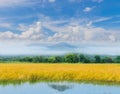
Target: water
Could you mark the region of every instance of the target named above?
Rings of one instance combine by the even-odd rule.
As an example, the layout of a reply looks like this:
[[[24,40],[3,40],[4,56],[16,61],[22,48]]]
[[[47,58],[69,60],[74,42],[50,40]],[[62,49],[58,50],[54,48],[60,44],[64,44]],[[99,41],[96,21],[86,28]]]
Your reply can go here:
[[[88,84],[80,83],[76,83],[60,82],[47,82],[49,83],[45,82],[41,82],[43,83],[36,83],[34,84],[26,83],[19,85],[0,85],[0,94],[120,94],[120,86],[116,86],[100,85]]]

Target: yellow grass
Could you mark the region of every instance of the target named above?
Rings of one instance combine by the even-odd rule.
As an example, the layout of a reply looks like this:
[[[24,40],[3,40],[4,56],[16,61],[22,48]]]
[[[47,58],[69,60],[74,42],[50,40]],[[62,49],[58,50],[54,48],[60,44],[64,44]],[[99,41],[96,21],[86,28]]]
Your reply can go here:
[[[107,81],[116,82],[120,82],[120,65],[118,64],[85,64],[0,64],[0,81],[40,81],[44,80],[47,81],[65,81]]]

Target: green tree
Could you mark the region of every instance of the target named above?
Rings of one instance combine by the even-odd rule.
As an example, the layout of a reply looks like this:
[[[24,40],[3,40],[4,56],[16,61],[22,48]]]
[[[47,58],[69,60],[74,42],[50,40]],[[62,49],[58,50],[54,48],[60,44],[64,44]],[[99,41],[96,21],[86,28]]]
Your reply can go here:
[[[99,55],[95,55],[95,62],[97,63],[101,63],[101,57]]]
[[[24,56],[23,61],[28,62],[32,62],[33,61],[32,57],[27,56],[29,57],[25,57]]]
[[[56,57],[54,56],[52,56],[48,58],[48,62],[51,63],[56,63]]]
[[[83,63],[90,63],[91,61],[88,57],[84,57],[84,59]]]
[[[43,62],[43,57],[41,56],[35,56],[34,58],[33,56],[33,61],[34,63],[38,63]]]
[[[64,62],[63,57],[61,56],[55,56],[56,61],[57,63],[62,62]]]
[[[120,56],[117,56],[114,61],[116,62],[114,63],[120,63]]]
[[[77,54],[68,54],[66,55],[65,56],[65,62],[71,63],[75,63],[79,62],[79,58],[78,58]]]
[[[107,56],[106,58],[105,56],[102,60],[103,63],[113,63],[113,59],[112,58]]]
[[[86,57],[82,54],[80,54],[79,57],[79,62],[84,62],[85,58]]]

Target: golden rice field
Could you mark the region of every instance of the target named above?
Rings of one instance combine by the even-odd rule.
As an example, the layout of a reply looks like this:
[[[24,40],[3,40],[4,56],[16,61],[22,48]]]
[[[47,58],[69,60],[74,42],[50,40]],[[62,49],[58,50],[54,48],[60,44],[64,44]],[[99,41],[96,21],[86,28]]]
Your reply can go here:
[[[120,82],[120,65],[118,64],[29,64],[25,63],[27,64],[0,64],[0,81],[102,81],[109,82],[107,81],[114,82]]]

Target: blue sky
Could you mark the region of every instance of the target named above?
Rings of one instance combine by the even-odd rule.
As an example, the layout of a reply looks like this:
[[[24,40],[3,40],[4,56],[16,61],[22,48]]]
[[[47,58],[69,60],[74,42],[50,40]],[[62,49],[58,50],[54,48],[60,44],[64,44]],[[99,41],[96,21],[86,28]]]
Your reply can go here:
[[[31,55],[44,54],[62,54],[72,52],[76,52],[92,54],[110,54],[115,55],[120,53],[120,18],[120,1],[118,0],[11,0],[0,0],[0,47],[1,45],[0,54],[3,55],[16,55],[27,54]]]

